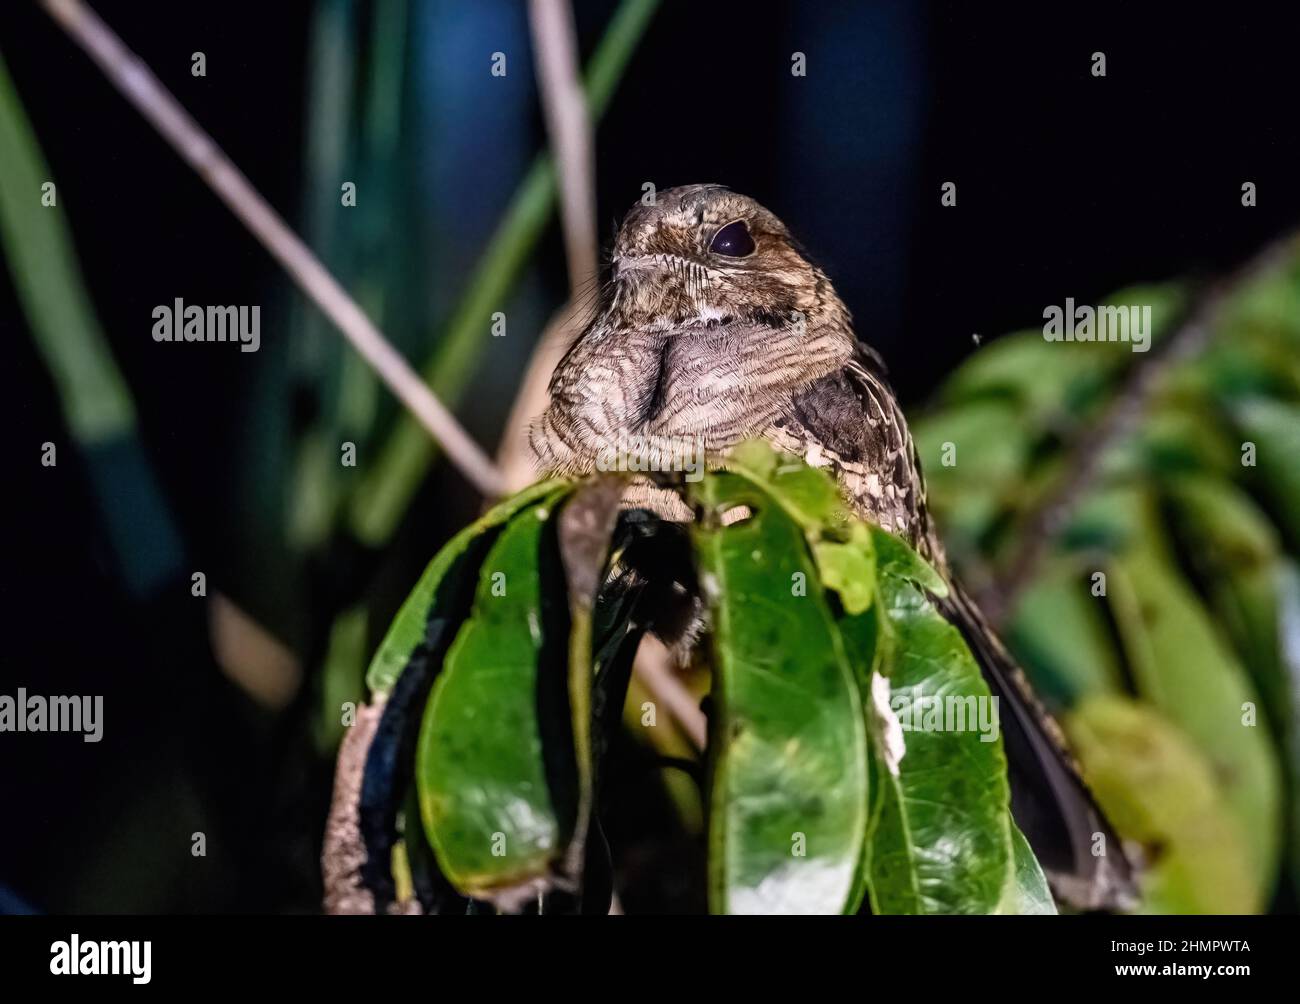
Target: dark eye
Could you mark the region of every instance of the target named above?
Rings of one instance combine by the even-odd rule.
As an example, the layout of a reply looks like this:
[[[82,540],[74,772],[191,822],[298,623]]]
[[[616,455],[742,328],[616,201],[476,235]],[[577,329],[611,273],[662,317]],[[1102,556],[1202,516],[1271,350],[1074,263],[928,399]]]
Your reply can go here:
[[[709,250],[722,255],[732,257],[744,257],[752,253],[755,249],[755,244],[744,221],[735,221],[724,226],[717,232],[710,243]]]

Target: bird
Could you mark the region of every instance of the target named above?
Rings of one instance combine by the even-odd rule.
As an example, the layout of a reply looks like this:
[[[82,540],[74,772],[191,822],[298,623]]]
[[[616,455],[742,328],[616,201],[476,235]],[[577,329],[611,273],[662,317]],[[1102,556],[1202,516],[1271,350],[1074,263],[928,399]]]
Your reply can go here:
[[[952,571],[926,501],[926,486],[915,445],[879,354],[855,335],[851,314],[828,279],[778,217],[751,198],[714,183],[663,189],[632,207],[619,226],[610,252],[609,273],[590,318],[550,377],[548,407],[529,429],[537,468],[550,475],[583,476],[610,469],[611,453],[633,440],[651,465],[701,450],[709,468],[725,467],[727,452],[746,440],[760,439],[833,474],[844,500],[857,515],[907,540],[948,581],[948,596],[933,598],[944,616],[960,630],[1000,706],[1014,818],[1039,859],[1058,898],[1080,910],[1129,909],[1136,903],[1136,875],[1119,838],[1090,793],[1057,725],[1034,693],[1023,672]],[[689,521],[693,515],[676,492],[643,478],[629,492],[623,504],[650,510],[666,520]]]

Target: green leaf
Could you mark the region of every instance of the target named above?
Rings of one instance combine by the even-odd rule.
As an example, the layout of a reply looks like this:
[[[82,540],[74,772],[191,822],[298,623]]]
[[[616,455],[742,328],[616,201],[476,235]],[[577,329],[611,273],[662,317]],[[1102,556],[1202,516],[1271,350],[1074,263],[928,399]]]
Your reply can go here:
[[[1111,472],[1126,468],[1138,476],[1195,473],[1210,473],[1230,476],[1234,467],[1240,468],[1239,447],[1219,411],[1203,395],[1195,394],[1182,399],[1159,401],[1152,404],[1138,429],[1112,450],[1106,461]]]
[[[864,524],[853,524],[850,540],[846,542],[819,540],[812,545],[816,564],[823,585],[837,593],[844,611],[851,615],[859,614],[868,609],[872,603],[875,577],[875,556],[870,532]]]
[[[777,451],[764,441],[750,441],[737,446],[727,457],[726,466],[759,486],[782,506],[786,513],[808,532],[818,535],[829,529],[847,526],[850,518],[835,483],[826,473],[812,468],[799,459]]]
[[[0,172],[0,237],[18,298],[31,327],[38,348],[54,380],[70,430],[85,445],[114,440],[134,432],[135,414],[132,400],[97,319],[80,272],[64,208],[67,193],[56,188],[54,205],[42,205],[42,186],[52,178],[5,67],[0,60],[0,150],[4,150],[4,170]]]
[[[1025,590],[1010,623],[1006,639],[1046,696],[1067,707],[1085,695],[1124,691],[1118,653],[1107,624],[1105,599],[1091,595],[1091,572],[1074,563],[1058,562],[1035,577],[1032,587]]]
[[[500,527],[524,509],[553,496],[552,503],[561,496],[557,490],[564,482],[546,481],[534,485],[501,502],[475,522],[452,538],[432,560],[403,604],[371,661],[366,677],[367,685],[375,696],[389,694],[417,647],[426,637],[429,618],[436,608],[449,606],[448,590],[460,588],[463,576],[476,574],[476,565]]]
[[[945,532],[970,541],[980,539],[1003,510],[1017,507],[1022,483],[1030,458],[1033,434],[1016,404],[1000,399],[974,399],[925,417],[912,425],[916,449],[927,478],[928,497],[942,519]]]
[[[1045,876],[1027,841],[1013,820],[1010,825],[1013,855],[1012,871],[1009,876],[996,912],[1000,914],[1017,915],[1056,915],[1058,911]]]
[[[1266,516],[1248,496],[1233,484],[1201,477],[1176,479],[1168,484],[1168,495],[1181,525],[1185,527],[1188,537],[1211,545],[1215,572],[1226,572],[1236,567],[1257,567],[1272,563],[1282,549],[1279,535]]]
[[[548,887],[574,828],[576,778],[566,694],[569,637],[566,591],[551,519],[551,502],[524,510],[504,528],[483,563],[472,614],[455,639],[426,707],[416,759],[422,819],[443,873],[463,893],[480,898],[522,895]]]
[[[1259,706],[1259,697],[1237,658],[1220,637],[1197,600],[1153,548],[1159,529],[1153,525],[1145,537],[1147,545],[1132,548],[1116,559],[1109,575],[1109,593],[1137,690],[1205,752],[1228,806],[1246,837],[1254,875],[1252,903],[1257,907],[1264,905],[1275,883],[1280,839],[1280,773]],[[1247,724],[1247,709],[1253,707],[1259,717],[1257,725]]]
[[[1278,267],[1270,269],[1259,275],[1246,285],[1232,292],[1219,320],[1219,327],[1233,335],[1229,343],[1255,332],[1261,333],[1294,346],[1300,346],[1300,256],[1293,254]]]
[[[718,473],[693,486],[694,497],[712,514],[743,504],[754,510],[750,518],[724,528],[713,518],[693,528],[704,591],[712,619],[715,717],[711,724],[712,775],[709,827],[709,900],[713,913],[824,914],[852,911],[867,821],[868,793],[866,728],[857,686],[823,596],[802,529],[759,485],[735,475]]]
[[[883,785],[870,851],[871,896],[875,913],[993,913],[1001,899],[1012,856],[1006,762],[999,733],[989,742],[976,726],[980,703],[992,700],[988,689],[957,628],[948,623],[911,581],[883,573],[877,581],[890,635],[881,667],[890,687],[889,706],[904,726],[905,751],[894,775],[883,761],[875,776]],[[955,716],[942,715],[938,729],[930,715],[960,708],[964,716],[975,710],[960,729]],[[876,760],[885,761],[877,733]]]
[[[874,548],[877,556],[878,574],[909,582],[940,597],[948,596],[949,586],[938,573],[901,538],[873,525],[871,531]]]
[[[1234,411],[1242,432],[1255,446],[1256,473],[1267,502],[1294,549],[1300,550],[1300,436],[1300,405],[1264,399],[1255,399],[1240,405]]]
[[[1068,549],[1090,553],[1105,552],[1122,549],[1144,532],[1144,515],[1148,497],[1146,483],[1120,479],[1108,482],[1086,494],[1071,516],[1062,534],[1062,544]]]
[[[1179,545],[1201,591],[1206,595],[1239,656],[1266,697],[1267,708],[1278,724],[1283,724],[1292,688],[1283,658],[1280,630],[1280,590],[1283,567],[1282,545],[1275,527],[1244,491],[1230,483],[1202,478],[1184,478],[1168,486],[1167,497]]]
[[[1288,698],[1280,714],[1287,720],[1283,731],[1287,752],[1287,766],[1290,783],[1290,867],[1293,888],[1300,888],[1300,564],[1289,560],[1284,565],[1278,584],[1279,618],[1279,645],[1289,684]]]
[[[1139,912],[1151,914],[1242,914],[1260,907],[1250,848],[1240,820],[1227,803],[1214,767],[1203,752],[1210,750],[1173,725],[1149,705],[1112,695],[1087,698],[1064,718],[1063,724],[1095,796],[1122,838],[1143,845],[1147,862],[1142,876],[1143,902]]]
[[[1231,484],[1201,480],[1184,480],[1171,488],[1169,498],[1175,517],[1173,521],[1201,588],[1208,594],[1215,613],[1264,699],[1263,704],[1283,756],[1290,797],[1291,869],[1300,878],[1300,569],[1292,559],[1281,554],[1278,533],[1246,494]]]

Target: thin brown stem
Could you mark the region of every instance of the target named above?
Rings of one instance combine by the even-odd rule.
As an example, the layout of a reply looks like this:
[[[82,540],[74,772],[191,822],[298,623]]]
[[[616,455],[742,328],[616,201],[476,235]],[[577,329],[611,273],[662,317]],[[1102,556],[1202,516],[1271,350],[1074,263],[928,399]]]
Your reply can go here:
[[[82,0],[39,0],[57,23],[90,55],[120,92],[158,131],[282,265],[309,299],[330,319],[428,433],[441,444],[450,459],[482,494],[493,498],[503,493],[504,480],[496,466],[317,258],[213,140],[184,109],[150,70]]]
[[[529,0],[529,14],[538,83],[552,155],[556,164],[561,211],[572,300],[595,274],[597,262],[596,209],[592,128],[581,73],[573,14],[569,0]]]

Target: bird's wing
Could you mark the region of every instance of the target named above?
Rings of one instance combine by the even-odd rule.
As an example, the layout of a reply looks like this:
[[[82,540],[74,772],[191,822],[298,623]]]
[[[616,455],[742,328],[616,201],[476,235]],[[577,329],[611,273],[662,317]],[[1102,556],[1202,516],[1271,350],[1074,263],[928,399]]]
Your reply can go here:
[[[905,419],[890,386],[884,363],[864,345],[840,372],[824,377],[796,396],[788,423],[781,431],[788,439],[805,443],[797,452],[809,453],[808,444],[833,466],[845,492],[861,514],[886,529],[903,534],[952,584],[950,596],[933,600],[947,619],[961,631],[991,690],[1005,710],[999,717],[1011,775],[1013,815],[1064,900],[1083,909],[1125,908],[1135,900],[1132,870],[1119,840],[1088,791],[1056,725],[1034,693],[1020,667],[949,569],[943,546],[929,518],[921,466]],[[1097,835],[1105,836],[1105,854],[1096,854]]]
[[[930,553],[930,529],[919,462],[904,416],[889,385],[883,363],[873,351],[863,346],[842,368],[815,381],[793,397],[789,415],[780,423],[775,438],[781,446],[802,453],[813,465],[831,466],[846,495],[860,513],[892,532],[902,534],[928,558],[938,557]]]

